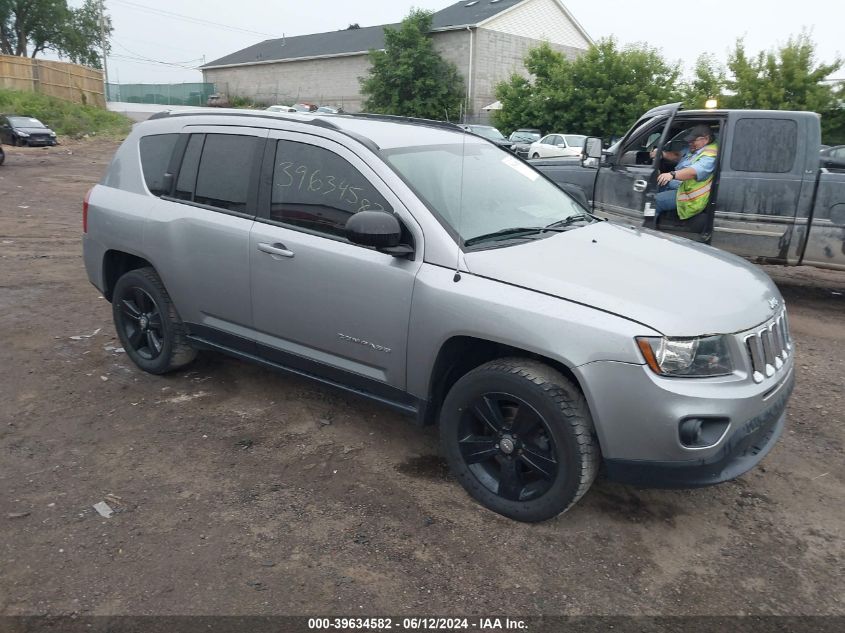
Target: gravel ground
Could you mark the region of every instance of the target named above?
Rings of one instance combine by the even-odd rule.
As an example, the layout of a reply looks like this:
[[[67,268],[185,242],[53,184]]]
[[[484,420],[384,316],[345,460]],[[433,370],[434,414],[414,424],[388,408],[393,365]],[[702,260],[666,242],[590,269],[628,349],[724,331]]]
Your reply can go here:
[[[7,162],[0,170],[0,486],[0,615],[231,614],[516,614],[845,615],[843,572],[845,372],[845,273],[767,267],[787,299],[797,351],[798,385],[790,404],[788,428],[778,446],[757,469],[731,483],[693,491],[638,490],[600,480],[570,513],[539,525],[518,524],[482,509],[448,475],[432,428],[421,429],[382,407],[210,352],[187,370],[161,378],[139,372],[117,348],[109,305],[87,281],[80,256],[81,201],[86,190],[99,179],[116,147],[112,142],[93,140],[46,149],[7,148]],[[105,500],[117,513],[103,519],[91,506]]]

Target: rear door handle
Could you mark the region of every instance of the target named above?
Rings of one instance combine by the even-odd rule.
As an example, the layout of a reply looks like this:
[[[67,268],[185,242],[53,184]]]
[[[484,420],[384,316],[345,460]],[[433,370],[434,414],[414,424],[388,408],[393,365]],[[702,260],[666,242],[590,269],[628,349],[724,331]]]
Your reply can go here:
[[[294,258],[294,253],[286,248],[284,244],[278,243],[273,244],[263,243],[259,243],[257,247],[259,251],[273,255],[288,258]]]
[[[648,185],[648,181],[641,179],[634,181],[633,188],[635,192],[644,192]]]

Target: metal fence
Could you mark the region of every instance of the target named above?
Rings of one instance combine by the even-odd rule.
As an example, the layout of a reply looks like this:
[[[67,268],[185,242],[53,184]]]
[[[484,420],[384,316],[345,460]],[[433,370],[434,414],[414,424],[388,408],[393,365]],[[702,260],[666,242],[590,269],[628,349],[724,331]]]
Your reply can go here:
[[[14,90],[35,92],[77,103],[106,107],[103,92],[103,72],[97,69],[70,63],[15,56],[0,55],[0,87]]]
[[[142,103],[154,104],[204,106],[207,104],[208,97],[216,92],[214,83],[147,84],[122,84],[108,83],[108,101],[115,102]]]

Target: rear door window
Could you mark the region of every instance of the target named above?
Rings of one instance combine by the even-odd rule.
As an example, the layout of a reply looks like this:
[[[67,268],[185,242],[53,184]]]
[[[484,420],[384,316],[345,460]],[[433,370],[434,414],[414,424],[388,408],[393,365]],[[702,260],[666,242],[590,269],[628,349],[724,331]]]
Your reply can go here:
[[[792,171],[796,158],[798,139],[797,123],[793,120],[783,119],[743,118],[736,122],[732,147],[731,166],[733,171],[775,173],[787,173]]]
[[[164,175],[167,171],[174,148],[179,136],[177,133],[172,134],[150,135],[141,138],[139,145],[141,164],[146,186],[153,195],[158,196],[169,194],[165,189]]]
[[[192,134],[187,144],[178,175],[174,196],[178,199],[237,213],[251,213],[250,193],[257,151],[263,139],[245,134]]]

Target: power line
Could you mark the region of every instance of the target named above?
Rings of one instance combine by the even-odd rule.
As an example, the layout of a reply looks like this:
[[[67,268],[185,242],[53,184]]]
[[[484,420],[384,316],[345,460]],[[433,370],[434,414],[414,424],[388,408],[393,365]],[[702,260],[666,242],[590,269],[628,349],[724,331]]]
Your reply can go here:
[[[118,59],[123,63],[135,64],[140,65],[157,67],[159,71],[179,72],[183,70],[197,70],[196,68],[182,67],[162,67],[161,65],[154,62],[149,62],[135,59],[127,56],[117,55],[112,54],[110,58]]]
[[[150,13],[174,18],[197,24],[218,28],[231,31],[235,31],[257,35],[272,38],[277,37],[271,34],[256,31],[232,26],[214,22],[200,18],[197,18],[160,9],[156,9],[125,0],[111,0],[111,2],[130,7],[140,11],[144,11]]]
[[[170,62],[149,58],[142,54],[131,50],[118,42],[112,42],[128,53],[135,57],[137,59],[142,59],[142,60],[156,63],[166,65],[185,67],[185,65],[203,61],[203,57],[194,58],[186,61]]]

